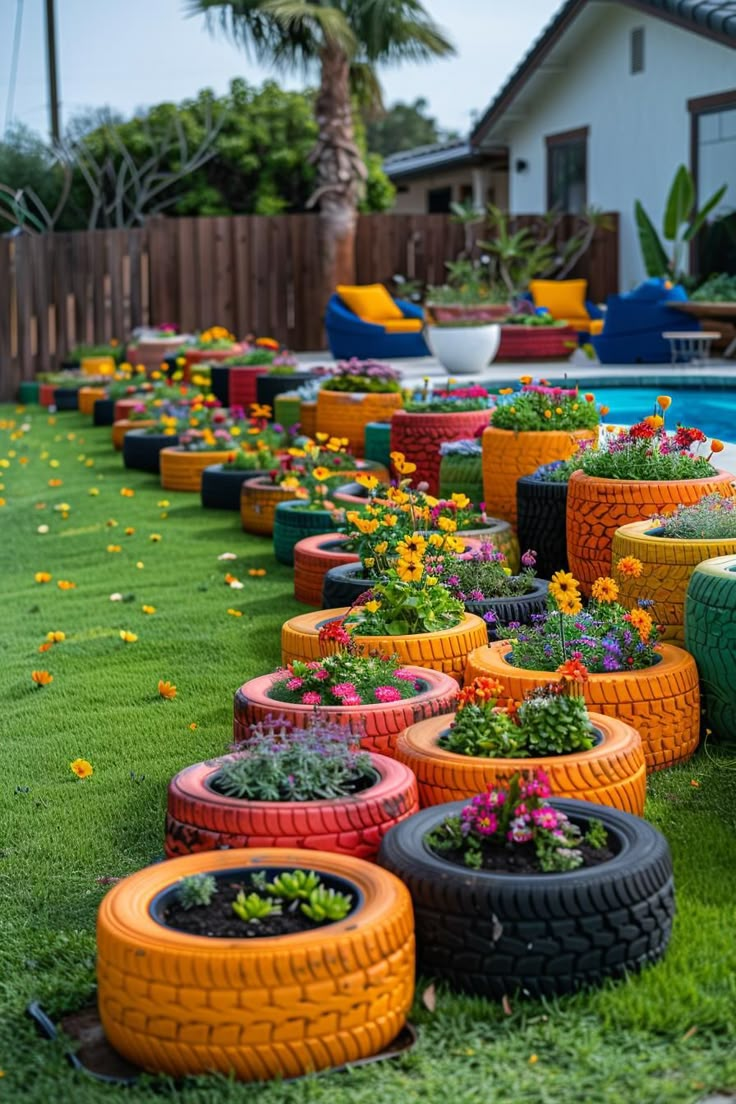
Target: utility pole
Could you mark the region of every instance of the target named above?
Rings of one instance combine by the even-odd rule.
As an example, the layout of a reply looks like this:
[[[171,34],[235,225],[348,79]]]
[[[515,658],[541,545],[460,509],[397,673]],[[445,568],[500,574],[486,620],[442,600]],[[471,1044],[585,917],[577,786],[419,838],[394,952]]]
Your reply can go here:
[[[57,70],[55,9],[55,0],[46,0],[46,21],[47,59],[50,111],[50,120],[51,136],[54,144],[59,144],[61,139],[59,101]]]

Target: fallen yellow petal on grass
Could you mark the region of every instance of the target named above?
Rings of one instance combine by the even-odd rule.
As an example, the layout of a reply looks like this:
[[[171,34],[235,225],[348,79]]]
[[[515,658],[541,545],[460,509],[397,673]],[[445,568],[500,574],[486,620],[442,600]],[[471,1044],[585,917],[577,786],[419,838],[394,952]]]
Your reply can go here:
[[[137,642],[138,638],[137,634],[127,630],[120,630],[119,635],[121,639],[126,643],[132,643]]]
[[[34,578],[36,583],[42,584],[50,582],[52,580],[52,576],[49,572],[40,571],[36,572]]]
[[[177,687],[169,681],[163,680],[159,680],[158,685],[158,692],[160,696],[167,700],[171,700],[175,698],[177,693]]]
[[[36,670],[31,673],[32,681],[40,687],[50,684],[53,680],[53,676],[48,671],[42,670]]]
[[[227,614],[236,617],[242,617],[242,611],[232,608],[227,608]]]
[[[78,778],[83,779],[90,777],[93,773],[93,768],[90,762],[85,759],[77,758],[69,764],[71,770]]]
[[[151,605],[142,605],[142,612],[148,615],[152,615],[156,613],[156,607]]]

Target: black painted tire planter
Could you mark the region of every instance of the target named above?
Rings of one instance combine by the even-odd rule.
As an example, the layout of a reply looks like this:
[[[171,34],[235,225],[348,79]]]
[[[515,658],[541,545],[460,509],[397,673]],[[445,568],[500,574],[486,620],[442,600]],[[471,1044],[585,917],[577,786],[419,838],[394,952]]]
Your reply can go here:
[[[230,368],[222,365],[216,365],[212,364],[210,371],[211,384],[210,389],[222,406],[229,407],[230,403],[229,398],[229,378]]]
[[[96,426],[112,426],[114,422],[114,409],[115,401],[111,399],[99,399],[94,403],[93,414],[93,424]]]
[[[550,803],[578,822],[596,817],[615,839],[619,849],[612,860],[600,865],[557,874],[517,875],[472,870],[436,856],[424,845],[424,835],[450,814],[458,814],[468,801],[460,801],[428,808],[394,828],[384,838],[377,862],[398,876],[409,889],[414,903],[419,971],[446,983],[455,990],[493,999],[519,994],[535,997],[560,995],[635,971],[661,958],[669,941],[675,906],[671,856],[666,839],[648,822],[611,807],[573,800],[555,799]]]
[[[704,561],[695,568],[689,582],[685,606],[685,647],[695,659],[699,673],[707,723],[717,740],[726,743],[736,743],[736,713],[734,707],[734,697],[736,685],[736,556],[721,556]]]
[[[123,441],[123,461],[126,468],[140,470],[155,474],[160,474],[160,453],[163,448],[178,445],[178,435],[150,434],[143,430],[129,430],[125,435]]]
[[[257,402],[271,407],[273,414],[276,395],[294,391],[303,384],[319,377],[310,373],[296,373],[289,375],[261,375],[257,377],[256,388]]]
[[[516,597],[501,597],[478,601],[469,600],[464,603],[466,611],[482,617],[491,610],[496,616],[496,622],[490,623],[486,622],[489,641],[498,640],[497,628],[507,626],[509,622],[529,623],[531,615],[545,612],[547,604],[548,579],[536,578],[532,592]]]
[[[380,580],[366,578],[361,575],[363,567],[359,560],[357,563],[350,563],[331,568],[324,576],[322,595],[322,609],[330,609],[353,605],[357,598],[376,584]]]
[[[465,494],[476,507],[483,500],[482,458],[480,452],[478,455],[452,454],[441,457],[439,473],[439,497],[443,499],[449,499],[453,493]]]
[[[300,499],[277,503],[274,516],[273,543],[275,557],[278,562],[293,567],[294,545],[304,538],[332,531],[338,527],[333,511],[321,510],[311,511],[303,509],[303,503]]]
[[[536,571],[539,576],[548,579],[558,570],[569,571],[567,552],[566,525],[567,482],[553,483],[536,479],[532,476],[523,476],[517,481],[517,526],[520,549],[533,549],[537,552]]]
[[[78,410],[78,388],[73,388],[57,387],[54,391],[54,401],[57,411],[74,411]]]
[[[204,508],[230,510],[239,512],[242,484],[253,476],[254,472],[245,470],[225,470],[224,464],[217,464],[206,467],[202,474],[201,489],[201,503]]]

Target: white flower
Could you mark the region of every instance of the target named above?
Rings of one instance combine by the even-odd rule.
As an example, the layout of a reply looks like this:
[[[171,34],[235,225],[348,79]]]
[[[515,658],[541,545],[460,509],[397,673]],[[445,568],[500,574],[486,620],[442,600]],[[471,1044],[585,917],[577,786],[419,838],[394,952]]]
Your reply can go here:
[[[110,601],[123,601],[123,596],[120,592],[116,592],[110,595]]]
[[[225,552],[217,557],[219,561],[228,561],[235,560],[238,558],[236,554],[229,552]]]
[[[234,580],[229,584],[230,588],[235,589],[243,589],[244,585],[240,580]]]
[[[44,524],[45,525],[39,525],[36,531],[40,534],[45,534],[49,532],[49,526]]]

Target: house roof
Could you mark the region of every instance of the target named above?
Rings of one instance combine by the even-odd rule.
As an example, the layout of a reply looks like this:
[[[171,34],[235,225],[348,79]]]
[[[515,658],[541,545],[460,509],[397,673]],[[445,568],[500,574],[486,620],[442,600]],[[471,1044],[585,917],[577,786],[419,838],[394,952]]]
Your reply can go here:
[[[470,134],[470,146],[477,148],[506,111],[520,90],[544,63],[560,38],[584,10],[596,6],[591,0],[566,0],[511,74]],[[705,36],[736,49],[736,0],[617,0],[648,15],[661,18],[682,28]]]
[[[480,151],[472,146],[469,137],[446,142],[421,146],[387,156],[383,163],[383,169],[392,180],[402,179],[431,172],[485,163],[495,151],[491,149]]]

